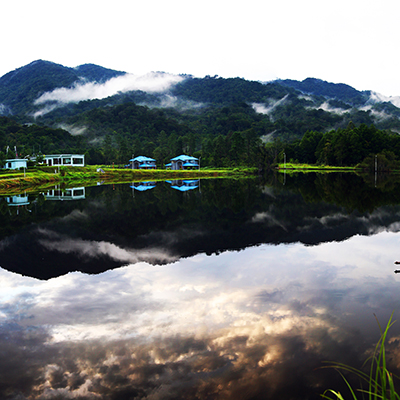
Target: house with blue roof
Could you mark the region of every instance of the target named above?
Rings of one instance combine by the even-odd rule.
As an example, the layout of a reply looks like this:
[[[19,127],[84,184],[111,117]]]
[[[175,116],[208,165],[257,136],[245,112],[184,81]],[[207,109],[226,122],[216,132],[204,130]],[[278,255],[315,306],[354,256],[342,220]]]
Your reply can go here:
[[[181,155],[171,159],[171,163],[166,165],[167,169],[168,167],[174,170],[179,170],[195,168],[193,169],[199,169],[199,159],[191,156],[183,155]]]
[[[145,156],[138,156],[128,161],[131,163],[132,169],[156,169],[156,160]]]

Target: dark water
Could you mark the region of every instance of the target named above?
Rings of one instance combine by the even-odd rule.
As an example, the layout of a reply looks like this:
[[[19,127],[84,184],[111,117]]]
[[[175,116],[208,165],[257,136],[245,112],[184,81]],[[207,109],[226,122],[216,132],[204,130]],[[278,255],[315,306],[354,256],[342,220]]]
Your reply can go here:
[[[220,180],[113,185],[48,192],[44,194],[11,196],[0,200],[0,399],[315,399],[327,388],[344,389],[340,377],[333,370],[321,369],[324,361],[339,361],[359,368],[371,353],[380,334],[374,313],[384,326],[392,311],[396,320],[400,309],[400,276],[394,273],[394,261],[400,258],[400,186],[392,182],[374,184],[353,175],[310,175],[296,177],[272,177],[240,181]],[[391,370],[399,370],[400,321],[391,328],[388,349]]]

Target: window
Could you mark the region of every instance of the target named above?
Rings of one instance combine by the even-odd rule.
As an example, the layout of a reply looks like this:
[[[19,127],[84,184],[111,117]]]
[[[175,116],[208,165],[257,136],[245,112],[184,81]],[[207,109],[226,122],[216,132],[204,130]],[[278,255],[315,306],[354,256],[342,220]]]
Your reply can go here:
[[[66,165],[70,165],[71,163],[71,158],[64,158],[63,160],[63,164]]]
[[[81,158],[73,158],[72,161],[73,164],[76,165],[82,165],[83,163],[83,159]]]

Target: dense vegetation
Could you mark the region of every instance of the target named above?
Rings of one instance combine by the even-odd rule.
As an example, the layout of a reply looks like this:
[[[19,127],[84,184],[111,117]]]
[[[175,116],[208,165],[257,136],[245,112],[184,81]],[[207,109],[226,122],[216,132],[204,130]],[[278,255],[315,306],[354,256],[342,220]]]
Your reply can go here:
[[[320,164],[338,166],[354,166],[360,163],[367,168],[374,168],[375,162],[375,154],[379,159],[378,168],[382,170],[399,169],[398,163],[400,159],[400,135],[388,131],[378,130],[375,126],[362,124],[357,128],[352,122],[344,129],[333,130],[325,133],[314,131],[308,131],[301,140],[281,145],[280,160],[282,162],[284,153],[288,161],[312,164]]]
[[[281,85],[293,88],[302,92],[330,98],[340,98],[342,102],[357,106],[358,105],[364,105],[369,97],[369,92],[360,92],[348,85],[344,84],[336,84],[313,78],[308,78],[300,82],[295,80],[286,79],[288,80],[277,80]]]
[[[40,153],[48,154],[55,153],[84,153],[87,149],[86,139],[81,136],[73,136],[66,131],[61,129],[54,129],[46,127],[42,127],[37,125],[22,125],[17,123],[11,119],[6,117],[0,117],[0,165],[4,158],[15,158],[15,148],[19,157],[29,156]]]
[[[388,102],[370,103],[370,92],[360,92],[348,85],[328,83],[314,78],[309,78],[301,82],[289,80],[264,83],[237,78],[225,79],[217,76],[201,78],[184,75],[183,80],[166,91],[148,93],[138,90],[122,93],[106,98],[64,104],[52,103],[35,105],[34,101],[43,93],[62,87],[71,87],[83,82],[103,83],[124,73],[91,64],[71,68],[45,61],[39,60],[0,77],[0,114],[12,117],[13,121],[3,117],[0,123],[0,151],[17,148],[20,155],[31,155],[40,151],[45,154],[60,152],[85,152],[89,164],[125,164],[134,155],[144,155],[155,158],[160,166],[182,152],[201,158],[201,166],[256,166],[262,168],[283,160],[284,151],[288,161],[337,165],[354,165],[375,154],[385,158],[386,165],[392,167],[400,156],[396,132],[400,131],[400,109]],[[33,119],[33,114],[45,106],[46,111],[40,112]]]

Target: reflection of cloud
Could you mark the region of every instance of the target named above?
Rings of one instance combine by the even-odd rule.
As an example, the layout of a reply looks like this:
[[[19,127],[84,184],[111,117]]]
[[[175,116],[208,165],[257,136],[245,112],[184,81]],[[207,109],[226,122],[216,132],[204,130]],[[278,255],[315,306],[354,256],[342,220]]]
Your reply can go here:
[[[287,229],[282,222],[281,222],[273,216],[271,212],[259,212],[261,213],[256,213],[251,220],[251,222],[256,223],[265,223],[269,226],[273,226],[275,225],[280,227],[287,231]]]
[[[8,237],[0,241],[0,251],[3,251],[12,244],[15,240],[15,238],[13,239]],[[0,262],[0,267],[1,265],[1,260]]]
[[[205,231],[193,226],[187,227],[184,226],[172,231],[154,231],[145,235],[142,235],[141,238],[149,242],[156,242],[161,243],[167,248],[175,244],[178,244],[185,240],[194,239],[206,235]]]
[[[15,396],[21,391],[28,394],[35,393],[41,399],[59,398],[102,399],[116,398],[159,399],[238,398],[242,399],[261,398],[265,399],[286,398],[300,399],[304,393],[319,394],[326,388],[336,384],[336,380],[329,374],[314,371],[321,366],[321,359],[330,360],[339,358],[345,362],[351,361],[360,364],[363,359],[363,349],[357,353],[351,349],[351,340],[357,340],[357,332],[347,331],[321,316],[306,317],[287,312],[278,314],[274,319],[265,318],[258,321],[249,319],[245,323],[215,330],[168,336],[154,335],[150,340],[144,336],[118,340],[101,340],[74,341],[52,344],[44,332],[14,327],[15,336],[12,344],[0,335],[0,350],[6,351],[8,369],[2,372],[3,384],[0,389],[0,395],[7,393]]]
[[[310,398],[335,384],[335,374],[315,370],[326,360],[335,360],[356,366],[361,364],[379,333],[372,314],[385,315],[400,307],[397,276],[384,268],[398,249],[398,235],[386,233],[372,237],[358,236],[341,243],[328,243],[310,247],[299,244],[274,246],[266,245],[209,257],[203,254],[162,267],[139,263],[92,276],[74,272],[50,281],[37,281],[3,271],[0,275],[3,290],[17,290],[0,308],[3,315],[0,325],[0,398],[17,398],[19,393],[40,399],[54,398],[108,399],[112,398],[163,399],[191,399]],[[23,286],[25,293],[18,291]]]
[[[305,223],[300,230],[305,230],[303,231],[314,229],[318,224],[326,228],[331,228],[342,225],[343,226],[347,223],[355,224],[360,227],[364,227],[364,231],[369,235],[373,235],[382,232],[396,232],[400,231],[400,222],[387,223],[383,222],[386,219],[393,218],[393,214],[383,209],[378,209],[367,216],[361,215],[363,216],[348,215],[340,212],[329,215],[325,215],[321,217],[307,217],[304,219]]]
[[[176,258],[169,255],[166,251],[160,249],[152,248],[144,250],[136,250],[124,249],[112,243],[101,241],[87,241],[79,239],[72,239],[63,237],[58,240],[39,240],[40,244],[49,250],[53,251],[57,251],[61,253],[75,253],[82,258],[89,257],[93,258],[98,257],[107,256],[114,260],[129,263],[135,263],[140,261],[157,262],[171,262],[176,260]]]

